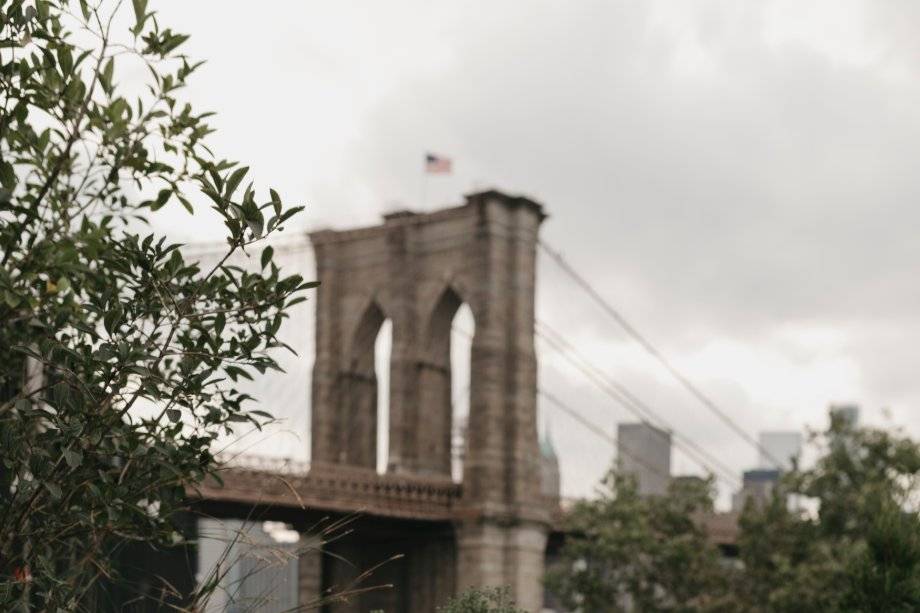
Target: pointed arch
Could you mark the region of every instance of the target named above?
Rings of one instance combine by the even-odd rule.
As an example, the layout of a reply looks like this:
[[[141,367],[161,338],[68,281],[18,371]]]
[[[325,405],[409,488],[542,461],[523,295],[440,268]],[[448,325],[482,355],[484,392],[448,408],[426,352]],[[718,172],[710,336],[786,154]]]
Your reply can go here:
[[[386,315],[376,301],[371,301],[365,309],[352,337],[349,353],[349,370],[356,373],[371,374],[374,369],[374,356],[375,342],[381,327],[386,319]]]
[[[419,374],[418,383],[419,403],[415,456],[416,469],[420,472],[449,477],[454,473],[455,458],[464,448],[458,439],[464,439],[465,429],[460,422],[454,397],[453,379],[452,342],[454,319],[465,303],[454,288],[448,284],[439,294],[427,318],[419,363]],[[466,350],[466,364],[459,366],[469,372],[469,350]],[[463,393],[469,395],[468,386],[464,386]],[[467,308],[463,311],[471,317],[471,310]]]
[[[389,359],[385,365],[378,365],[377,352],[378,339],[387,319],[383,309],[373,299],[364,310],[353,332],[347,355],[347,363],[338,383],[339,405],[343,410],[336,418],[335,425],[339,463],[371,469],[378,468],[379,430],[381,408],[388,413],[388,401],[381,407],[381,400],[378,388],[378,368],[389,370]],[[387,415],[383,421],[388,422]]]
[[[441,293],[429,317],[426,333],[426,358],[435,361],[439,361],[449,356],[450,340],[450,331],[454,316],[464,302],[453,287],[448,285]]]

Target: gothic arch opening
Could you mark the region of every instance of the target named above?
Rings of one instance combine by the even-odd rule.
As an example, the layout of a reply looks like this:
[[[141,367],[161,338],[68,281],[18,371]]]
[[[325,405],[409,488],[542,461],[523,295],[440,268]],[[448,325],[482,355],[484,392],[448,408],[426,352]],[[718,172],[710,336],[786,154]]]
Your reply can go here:
[[[458,479],[462,476],[462,458],[465,448],[465,415],[469,413],[470,377],[470,353],[474,328],[472,313],[454,289],[448,287],[441,294],[432,310],[426,329],[425,350],[420,363],[419,384],[418,388],[420,397],[416,447],[416,465],[419,472]],[[460,322],[455,326],[459,316]]]
[[[378,466],[378,429],[379,406],[377,345],[387,318],[377,303],[371,303],[364,312],[354,334],[349,353],[348,366],[340,386],[343,401],[340,406],[344,407],[344,419],[338,420],[339,458],[340,463],[374,469]],[[387,373],[386,380],[388,384],[389,355],[386,355],[386,363],[378,366]],[[384,407],[388,412],[388,404]]]
[[[452,441],[451,448],[451,476],[455,482],[461,482],[463,475],[463,464],[467,449],[466,445],[471,393],[471,367],[472,343],[475,332],[475,322],[472,311],[468,304],[463,303],[457,310],[452,320],[450,343],[451,407],[452,405],[451,422]]]
[[[375,342],[380,329],[386,318],[382,310],[376,302],[371,302],[364,311],[355,332],[350,351],[350,369],[354,372],[369,373],[373,371]]]
[[[374,345],[374,367],[377,384],[376,441],[376,469],[379,474],[386,472],[389,452],[390,402],[390,380],[392,345],[392,323],[391,319],[385,319],[382,323],[377,334]]]

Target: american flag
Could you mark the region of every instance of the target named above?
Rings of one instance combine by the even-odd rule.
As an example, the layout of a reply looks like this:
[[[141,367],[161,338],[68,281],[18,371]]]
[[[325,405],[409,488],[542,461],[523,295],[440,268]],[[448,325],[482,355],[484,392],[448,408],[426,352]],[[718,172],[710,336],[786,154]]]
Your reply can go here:
[[[452,163],[450,159],[445,157],[429,153],[426,153],[426,160],[425,169],[427,173],[450,173],[452,169]]]

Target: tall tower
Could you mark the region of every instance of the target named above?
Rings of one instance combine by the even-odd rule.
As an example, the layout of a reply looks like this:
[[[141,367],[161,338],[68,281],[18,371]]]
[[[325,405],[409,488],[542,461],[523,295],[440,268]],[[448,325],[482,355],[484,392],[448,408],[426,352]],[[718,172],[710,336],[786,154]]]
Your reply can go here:
[[[521,607],[538,611],[542,600],[541,584],[549,511],[542,495],[536,417],[536,364],[533,333],[536,244],[539,228],[545,216],[541,205],[526,198],[488,191],[469,195],[463,206],[427,213],[397,212],[385,216],[383,225],[347,231],[321,231],[312,234],[319,281],[316,320],[316,354],[312,394],[312,458],[314,471],[330,465],[347,465],[356,470],[373,471],[377,454],[376,384],[373,350],[378,329],[387,318],[393,322],[390,372],[388,472],[451,480],[451,390],[450,339],[452,319],[463,302],[469,305],[476,323],[471,353],[470,401],[461,503],[455,528],[457,549],[456,580],[459,589],[475,585],[510,585]]]
[[[665,495],[670,482],[671,458],[671,433],[646,423],[619,423],[617,430],[617,458],[618,468],[624,473],[633,475],[636,480],[639,494],[644,496],[649,495]]]

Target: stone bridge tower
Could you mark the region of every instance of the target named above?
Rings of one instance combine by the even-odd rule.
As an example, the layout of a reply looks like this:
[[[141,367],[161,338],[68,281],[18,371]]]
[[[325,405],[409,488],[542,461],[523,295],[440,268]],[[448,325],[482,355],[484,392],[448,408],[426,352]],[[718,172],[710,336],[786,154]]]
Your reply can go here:
[[[320,231],[312,234],[319,280],[316,319],[316,354],[312,394],[312,470],[348,466],[355,470],[376,470],[377,388],[374,367],[374,343],[380,326],[388,317],[392,323],[388,472],[447,481],[451,479],[451,393],[450,338],[452,317],[463,303],[468,304],[476,321],[471,353],[470,404],[461,498],[456,512],[451,584],[460,589],[475,585],[510,585],[521,607],[537,612],[543,600],[541,583],[550,510],[541,494],[536,408],[537,375],[533,333],[536,241],[544,213],[541,205],[526,198],[488,191],[467,196],[465,205],[428,213],[399,212],[386,215],[381,226],[344,231]]]

